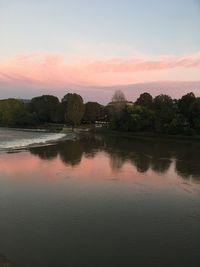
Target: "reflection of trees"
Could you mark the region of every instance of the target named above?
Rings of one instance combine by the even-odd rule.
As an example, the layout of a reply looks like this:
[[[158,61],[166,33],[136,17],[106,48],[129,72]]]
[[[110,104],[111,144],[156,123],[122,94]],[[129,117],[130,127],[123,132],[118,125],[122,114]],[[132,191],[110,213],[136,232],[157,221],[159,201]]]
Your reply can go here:
[[[69,165],[74,166],[79,164],[84,153],[86,157],[93,157],[96,155],[97,151],[103,147],[104,142],[101,138],[97,138],[93,135],[84,135],[78,140],[68,140],[49,146],[47,146],[31,148],[30,149],[31,154],[38,156],[42,159],[45,160],[50,160],[60,155],[61,160],[66,164]]]
[[[65,164],[73,166],[78,165],[81,161],[82,156],[83,152],[83,148],[81,142],[78,140],[75,141],[71,140],[66,140],[68,141],[59,144],[59,153],[60,157]]]
[[[138,172],[145,173],[147,170],[148,172],[148,170],[150,166],[150,158],[145,155],[141,154],[137,155],[134,156],[136,157],[132,157],[132,163],[135,165]]]
[[[188,143],[187,145],[183,146],[180,147],[178,151],[177,149],[176,152],[175,156],[177,160],[176,161],[176,168],[175,168],[177,173],[184,178],[188,178],[192,177],[195,179],[200,180],[200,159],[199,154],[200,148],[200,144],[194,143]]]
[[[119,170],[123,167],[124,161],[124,159],[118,155],[114,153],[115,154],[111,154],[110,157],[110,165],[113,171],[116,172],[121,171]]]
[[[167,140],[162,140],[142,138],[132,138],[116,137],[104,135],[99,135],[83,134],[77,141],[67,140],[56,145],[30,149],[31,153],[38,156],[42,159],[52,159],[58,155],[60,155],[61,160],[68,165],[74,166],[80,163],[83,155],[86,157],[94,157],[98,151],[104,151],[110,156],[110,165],[113,171],[119,171],[125,162],[131,162],[136,168],[138,172],[145,172],[151,169],[157,173],[163,173],[167,171],[171,164],[171,158],[175,159],[176,164],[175,167],[175,171],[181,176],[186,178],[191,176],[195,179],[200,179],[200,159],[199,154],[200,148],[200,144],[195,143],[179,142],[173,140],[165,141]]]
[[[46,160],[50,160],[56,157],[57,157],[58,153],[58,151],[57,146],[53,145],[48,145],[50,146],[36,147],[30,148],[30,150],[31,154],[39,156],[41,159]]]
[[[46,160],[50,160],[60,155],[61,160],[65,163],[65,164],[74,166],[75,165],[79,164],[81,160],[83,152],[83,147],[82,143],[78,140],[75,141],[71,140],[67,140],[56,145],[30,148],[31,155],[32,154],[39,156],[41,159]]]
[[[176,172],[181,176],[184,178],[190,178],[191,175],[194,179],[199,179],[200,181],[200,164],[199,166],[200,162],[199,164],[196,164],[191,162],[187,162],[179,160],[176,163]]]
[[[84,153],[87,158],[93,158],[99,150],[102,150],[104,146],[104,140],[102,138],[98,138],[98,137],[92,134],[86,134],[82,136],[80,140],[83,146]]]
[[[151,166],[152,170],[153,170],[158,173],[165,173],[169,168],[171,164],[171,161],[169,159],[165,159],[153,158],[151,162]]]
[[[136,168],[138,172],[146,172],[149,168],[156,172],[161,174],[166,172],[169,168],[174,157],[176,161],[175,171],[181,176],[186,178],[191,176],[195,179],[200,179],[200,156],[199,158],[200,145],[195,142],[190,142],[182,141],[147,138],[124,138],[117,136],[119,137],[105,137],[106,146],[106,150],[109,154],[111,158],[115,152],[115,158],[118,157],[120,158],[122,163],[126,161],[130,161]],[[116,171],[117,163],[114,166]],[[115,159],[116,163],[118,161]],[[113,164],[111,166],[113,169]]]
[[[172,157],[171,153],[170,146],[169,147],[170,141],[169,143],[164,141],[159,140],[159,141],[152,140],[150,150],[149,152],[151,156],[151,169],[156,172],[159,173],[165,173],[169,168],[171,164],[171,157]]]
[[[108,151],[112,156],[112,150],[116,150],[118,157],[122,159],[122,162],[129,161],[135,166],[138,172],[146,172],[150,168],[157,172],[161,173],[167,171],[170,166],[170,159],[171,157],[167,146],[159,144],[152,139],[133,139],[121,138],[117,137],[115,138],[108,138],[107,143],[108,141]]]

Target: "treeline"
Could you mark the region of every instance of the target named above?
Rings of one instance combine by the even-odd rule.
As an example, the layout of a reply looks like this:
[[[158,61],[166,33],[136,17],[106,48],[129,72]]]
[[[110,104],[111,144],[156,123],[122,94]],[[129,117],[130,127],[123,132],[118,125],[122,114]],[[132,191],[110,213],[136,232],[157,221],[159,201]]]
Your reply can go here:
[[[185,95],[180,99],[172,99],[170,96],[161,94],[154,98],[148,93],[144,93],[140,95],[140,96],[132,106],[126,105],[122,108],[120,112],[115,112],[114,116],[111,116],[111,128],[124,131],[136,131],[143,132],[143,131],[160,133],[171,134],[180,134],[189,135],[200,134],[200,98],[195,96],[192,92]]]
[[[10,99],[0,100],[0,125],[16,127],[17,126],[34,126],[43,125],[49,123],[55,123],[68,124],[73,126],[80,125],[82,122],[93,123],[97,120],[102,120],[105,118],[104,107],[98,103],[94,102],[89,102],[84,104],[81,95],[68,93],[63,97],[61,101],[56,97],[51,95],[45,95],[33,98],[32,100],[28,101],[21,100],[17,99]]]
[[[0,100],[0,125],[16,127],[33,126],[43,125],[47,123],[53,123],[68,124],[74,126],[84,123],[93,123],[96,121],[106,121],[108,127],[114,130],[136,132],[150,132],[170,134],[182,134],[189,135],[200,134],[200,98],[191,93],[186,94],[180,99],[172,99],[170,96],[161,94],[154,98],[148,93],[142,93],[135,103],[126,101],[124,94],[120,91],[116,91],[111,101],[106,107],[96,102],[89,102],[84,104],[82,97],[77,94],[73,94],[69,93],[64,96],[60,102],[57,97],[50,95],[45,95],[36,97],[29,101],[25,101],[16,99],[10,99]]]

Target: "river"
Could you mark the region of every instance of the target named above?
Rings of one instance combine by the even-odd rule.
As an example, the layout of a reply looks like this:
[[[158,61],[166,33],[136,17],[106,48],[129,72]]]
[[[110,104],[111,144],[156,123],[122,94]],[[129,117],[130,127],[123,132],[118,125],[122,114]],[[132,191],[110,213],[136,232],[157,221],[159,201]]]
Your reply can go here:
[[[75,267],[132,266],[141,267],[145,266],[196,267],[200,267],[200,144],[196,142],[132,138],[127,138],[118,136],[83,134],[72,140],[62,140],[43,146],[30,146],[30,142],[19,141],[16,136],[16,132],[11,131],[5,135],[0,134],[0,139],[3,149],[0,154],[0,254],[4,255],[17,267],[53,267],[70,266]],[[12,138],[8,138],[14,133],[15,145],[18,149],[21,145],[23,150],[10,152],[9,142],[14,142]],[[17,134],[30,141],[30,136],[25,138],[22,132]],[[36,133],[42,135],[46,143],[47,138],[43,133]],[[53,135],[50,139],[55,141],[58,136]],[[35,137],[35,133],[31,133],[31,139]],[[6,147],[3,141],[5,137]]]

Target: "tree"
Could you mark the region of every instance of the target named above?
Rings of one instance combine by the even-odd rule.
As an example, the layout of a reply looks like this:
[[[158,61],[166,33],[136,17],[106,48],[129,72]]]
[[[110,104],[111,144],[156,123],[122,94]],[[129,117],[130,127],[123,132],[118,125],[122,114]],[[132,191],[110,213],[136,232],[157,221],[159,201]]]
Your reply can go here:
[[[198,133],[200,133],[200,97],[199,97],[191,104],[190,109],[190,116],[191,124],[192,124],[191,126],[196,130],[197,130]]]
[[[154,112],[150,110],[145,107],[137,105],[136,105],[132,107],[128,107],[126,106],[123,111],[121,118],[119,120],[118,124],[121,130],[132,131],[145,131],[152,130],[154,121]]]
[[[30,107],[30,111],[35,114],[36,114],[37,120],[39,123],[52,122],[57,122],[57,111],[59,104],[59,100],[57,97],[50,95],[44,95],[42,96],[36,97],[32,99],[29,105]]]
[[[4,125],[11,126],[15,126],[19,125],[20,126],[25,125],[27,124],[28,112],[27,112],[25,104],[21,101],[16,99],[8,99],[4,100],[1,100],[0,103],[0,123]]]
[[[102,119],[103,111],[102,107],[99,103],[95,102],[89,102],[85,104],[85,109],[84,120],[88,122],[96,122],[94,121],[98,120]]]
[[[155,113],[155,127],[156,131],[161,132],[166,132],[166,130],[169,125],[173,119],[175,115],[174,104],[172,99],[170,96],[161,94],[154,98],[153,105],[153,106]]]
[[[73,127],[80,124],[83,117],[85,108],[83,102],[83,100],[81,96],[77,94],[68,93],[63,97],[62,102],[65,107],[65,118],[66,122],[70,123]]]
[[[121,90],[117,90],[114,94],[112,98],[112,102],[125,102],[126,100],[126,98],[124,94]]]
[[[146,93],[141,94],[139,98],[136,100],[135,104],[140,105],[145,107],[150,108],[152,107],[153,99],[153,98],[150,94],[145,92]]]
[[[178,107],[180,111],[180,114],[184,117],[189,120],[190,114],[190,110],[191,106],[195,101],[196,97],[195,97],[194,93],[191,92],[187,94],[182,97],[178,102]]]
[[[63,103],[59,103],[58,108],[57,106],[56,117],[58,123],[64,123],[65,121],[65,116],[66,108],[64,104]]]

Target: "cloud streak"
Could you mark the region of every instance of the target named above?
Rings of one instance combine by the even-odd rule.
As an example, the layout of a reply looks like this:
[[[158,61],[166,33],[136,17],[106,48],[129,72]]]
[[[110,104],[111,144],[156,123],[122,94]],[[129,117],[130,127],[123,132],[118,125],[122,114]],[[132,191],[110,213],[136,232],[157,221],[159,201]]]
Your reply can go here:
[[[191,55],[179,56],[169,56],[151,57],[138,55],[133,57],[126,57],[102,59],[84,60],[86,59],[74,60],[68,60],[64,55],[52,53],[50,54],[39,54],[37,53],[20,55],[2,62],[0,62],[0,82],[11,84],[16,84],[31,85],[37,87],[45,86],[52,87],[61,87],[73,85],[86,86],[96,85],[96,86],[120,84],[120,83],[127,84],[131,82],[144,82],[149,81],[152,79],[157,80],[168,77],[169,80],[175,78],[177,73],[190,81],[192,79],[197,80],[200,69],[200,52]]]
[[[200,53],[196,54],[182,57],[178,57],[172,56],[171,57],[167,56],[160,57],[156,59],[133,59],[135,58],[129,59],[114,59],[101,61],[97,61],[91,64],[91,68],[99,72],[129,72],[148,71],[159,70],[177,68],[200,68]]]

